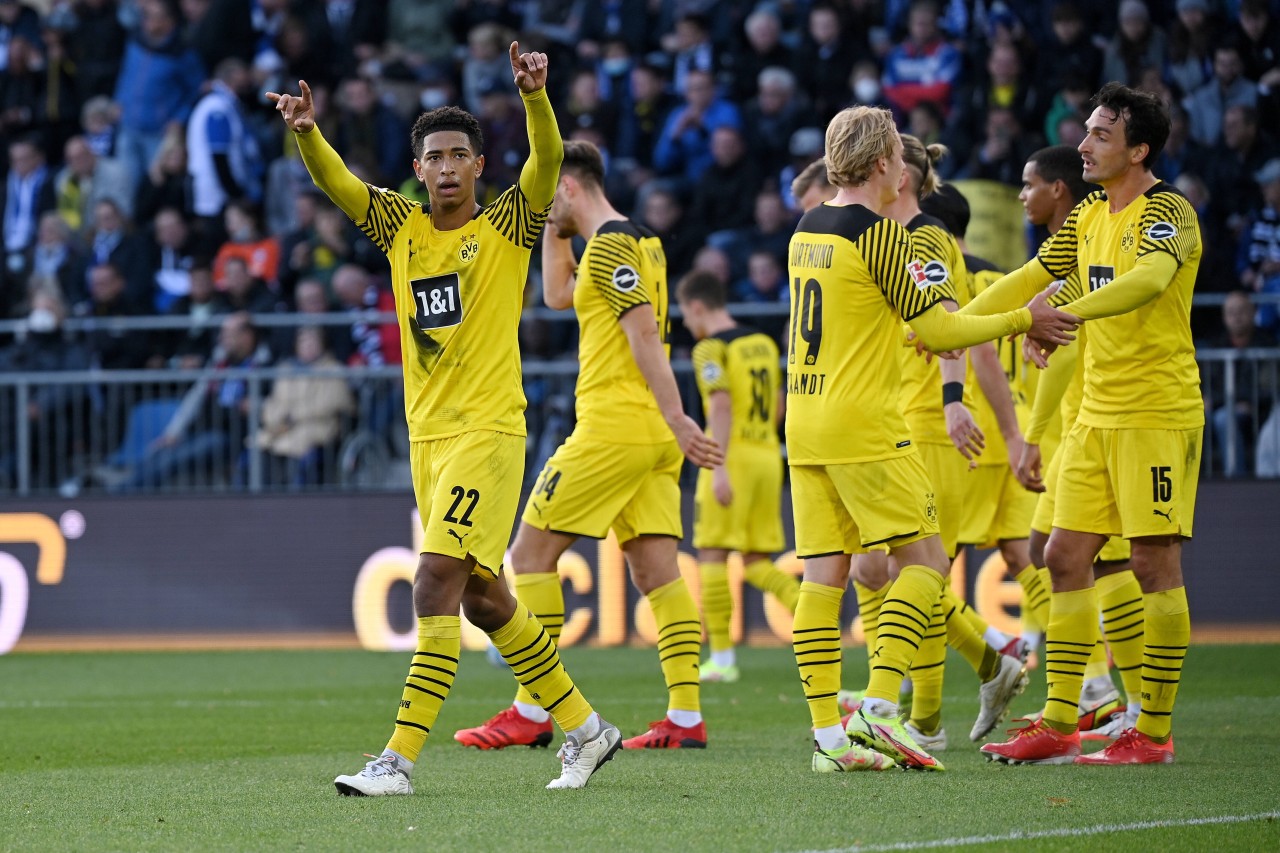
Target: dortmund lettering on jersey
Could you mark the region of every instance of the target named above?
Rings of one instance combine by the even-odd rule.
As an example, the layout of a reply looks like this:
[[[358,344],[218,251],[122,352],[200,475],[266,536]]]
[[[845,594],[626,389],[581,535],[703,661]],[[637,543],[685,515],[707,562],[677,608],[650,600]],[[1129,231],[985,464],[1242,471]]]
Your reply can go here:
[[[904,341],[902,322],[914,318],[941,300],[948,289],[931,285],[906,228],[859,205],[839,206],[824,204],[805,214],[790,241],[788,270],[790,282],[790,337],[788,345],[786,434],[789,460],[794,464],[835,464],[892,458],[910,452],[911,438],[898,400],[902,383],[900,357]]]
[[[547,210],[533,211],[518,185],[508,189],[462,228],[443,232],[435,228],[427,208],[391,190],[369,187],[369,207],[361,228],[389,258],[404,356],[406,411],[411,440],[445,437],[478,428],[525,435],[524,400],[517,334],[532,246],[546,221]]]
[[[1084,355],[1085,387],[1078,420],[1088,426],[1106,428],[1192,429],[1203,425],[1203,408],[1189,320],[1193,289],[1202,251],[1198,217],[1188,200],[1170,185],[1160,182],[1120,211],[1111,214],[1105,192],[1094,192],[1073,209],[1063,227],[1043,244],[1037,257],[1049,272],[1060,279],[1078,271],[1081,287],[1093,292],[1133,269],[1138,259],[1151,252],[1167,252],[1178,262],[1178,269],[1168,287],[1154,299],[1131,313],[1090,321]]]
[[[925,285],[939,298],[954,301],[961,307],[973,299],[969,279],[962,252],[957,242],[939,219],[920,213],[907,224]],[[950,444],[942,403],[941,361],[937,359],[929,361],[918,355],[913,345],[907,344],[904,328],[903,345],[899,351],[903,381],[901,393],[902,407],[913,438],[918,442],[934,444]]]
[[[645,312],[655,321],[665,348],[670,329],[666,261],[660,240],[650,231],[629,220],[606,222],[588,241],[578,269],[573,301],[579,325],[579,374],[576,387],[578,432],[611,442],[635,444],[661,443],[673,437],[643,376],[635,362],[625,333],[618,320],[632,309]]]
[[[727,392],[731,398],[732,432],[727,444],[730,455],[735,445],[743,443],[775,447],[779,444],[776,427],[778,395],[781,373],[778,347],[769,336],[752,328],[740,326],[703,339],[695,345],[692,357],[704,413],[710,413],[710,396],[717,391]]]

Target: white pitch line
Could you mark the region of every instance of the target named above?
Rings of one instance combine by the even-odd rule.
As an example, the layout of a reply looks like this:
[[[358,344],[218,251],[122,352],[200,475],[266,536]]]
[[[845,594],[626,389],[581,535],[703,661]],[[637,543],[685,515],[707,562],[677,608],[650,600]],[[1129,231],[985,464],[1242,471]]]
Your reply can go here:
[[[1080,837],[1119,832],[1137,831],[1153,829],[1243,823],[1280,818],[1280,810],[1254,814],[1185,819],[1146,821],[1133,823],[1028,831],[1016,831],[1005,834],[961,837],[924,841],[901,842],[888,844],[859,845],[818,851],[803,851],[803,853],[879,853],[883,851],[908,851],[955,847],[994,843],[1064,837]]]

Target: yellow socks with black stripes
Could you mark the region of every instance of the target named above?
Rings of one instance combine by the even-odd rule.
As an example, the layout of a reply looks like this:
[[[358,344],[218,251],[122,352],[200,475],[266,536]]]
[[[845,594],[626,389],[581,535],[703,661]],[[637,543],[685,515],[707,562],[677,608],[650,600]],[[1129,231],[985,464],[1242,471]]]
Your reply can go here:
[[[1145,643],[1142,668],[1141,697],[1141,710],[1136,727],[1142,733],[1159,742],[1167,742],[1171,731],[1171,718],[1180,679],[1182,666],[1189,642],[1190,632],[1189,610],[1184,586],[1169,590],[1144,594],[1145,626]]]
[[[1129,703],[1139,703],[1141,694],[1142,662],[1144,639],[1145,607],[1141,587],[1131,569],[1098,577],[1096,584],[1102,616],[1102,627],[1116,668],[1119,672]]]
[[[778,569],[774,563],[767,559],[759,559],[744,567],[744,576],[747,582],[763,592],[771,594],[791,612],[795,612],[799,595],[800,581],[792,575]]]
[[[900,687],[930,623],[934,605],[940,599],[944,579],[941,574],[925,566],[914,565],[903,567],[897,580],[892,583],[880,611],[876,645],[870,661],[870,676],[865,698],[890,703],[896,707]]]
[[[938,728],[941,712],[944,669],[947,646],[947,630],[942,597],[934,602],[928,627],[909,670],[913,686],[913,698],[911,708],[911,720],[922,733],[935,734]]]
[[[891,584],[887,583],[879,589],[874,590],[855,580],[853,584],[856,594],[868,658],[874,654],[876,644],[880,611],[889,590]]]
[[[1050,590],[1043,585],[1039,573],[1034,565],[1028,565],[1016,574],[1015,579],[1023,590],[1023,611],[1029,614],[1033,623],[1043,629],[1047,625],[1049,617],[1049,596]]]
[[[733,650],[733,644],[730,631],[733,604],[728,580],[727,567],[724,562],[704,562],[699,564],[703,620],[712,654]]]
[[[1048,685],[1048,696],[1044,711],[1044,722],[1065,735],[1076,731],[1078,724],[1078,705],[1085,667],[1098,642],[1099,632],[1099,618],[1097,592],[1094,587],[1084,589],[1051,593],[1050,616],[1046,638],[1046,677]]]
[[[554,572],[515,574],[515,594],[520,605],[527,608],[557,646],[564,622],[565,610],[563,591],[558,573]],[[522,715],[536,722],[545,722],[547,714],[524,687],[520,684],[513,704]]]
[[[561,663],[557,648],[548,633],[523,604],[518,603],[515,613],[507,624],[490,634],[490,638],[512,670],[514,676],[532,699],[548,712],[565,732],[581,727],[592,713],[592,708],[576,687]]]
[[[972,609],[954,593],[949,584],[943,584],[942,604],[948,644],[962,656],[984,683],[996,673],[1000,654],[986,642],[982,631],[976,628],[974,621],[969,618],[968,613]]]
[[[680,725],[695,725],[700,720],[699,670],[702,626],[699,620],[696,606],[683,578],[679,578],[649,592],[647,596],[656,622],[660,663],[669,695],[668,712],[692,712],[699,715],[693,722],[675,721]],[[681,715],[682,719],[689,720],[687,716]]]
[[[831,745],[838,745],[843,729],[836,733],[832,727],[839,730],[840,714],[836,699],[841,673],[841,642],[840,611],[843,589],[807,581],[801,583],[793,625],[793,647],[801,681],[809,708],[815,733],[830,734],[834,739]]]
[[[456,677],[460,647],[460,616],[426,616],[418,619],[418,641],[400,703],[394,732],[386,748],[410,762],[415,762]]]

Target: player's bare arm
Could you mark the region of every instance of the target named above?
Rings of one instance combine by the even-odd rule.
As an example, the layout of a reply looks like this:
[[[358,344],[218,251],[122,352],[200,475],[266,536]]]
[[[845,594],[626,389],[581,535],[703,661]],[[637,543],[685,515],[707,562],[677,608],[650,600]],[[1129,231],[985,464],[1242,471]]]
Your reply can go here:
[[[1016,469],[1023,444],[1023,436],[1019,427],[1008,382],[994,345],[989,342],[970,348],[969,354],[979,386],[992,408],[1007,449],[1008,459],[1011,469]]]
[[[710,393],[707,420],[710,434],[719,437],[723,444],[726,457],[732,431],[733,418],[732,411],[732,399],[729,392],[721,390]],[[724,460],[713,469],[713,493],[717,501],[724,506],[729,506],[733,498],[733,491],[726,462]]]
[[[542,240],[543,297],[546,305],[555,310],[564,310],[572,307],[576,280],[577,264],[573,256],[571,240],[568,236],[562,236],[553,212],[544,230]]]
[[[985,448],[985,436],[976,423],[971,412],[961,399],[949,402],[944,401],[943,409],[948,435],[958,452],[969,462],[972,469],[976,467],[978,458]],[[966,375],[967,360],[963,359],[941,361],[940,368],[944,387],[953,384],[959,384],[962,390]]]

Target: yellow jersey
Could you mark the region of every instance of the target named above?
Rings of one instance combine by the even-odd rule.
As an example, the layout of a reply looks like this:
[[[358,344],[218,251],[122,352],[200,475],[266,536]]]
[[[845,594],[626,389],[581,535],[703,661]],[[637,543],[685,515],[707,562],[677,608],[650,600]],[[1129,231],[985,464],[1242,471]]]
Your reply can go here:
[[[1064,225],[1041,246],[1037,257],[1051,275],[1062,280],[1078,269],[1082,287],[1093,293],[1134,268],[1136,261],[1151,252],[1167,252],[1178,264],[1174,278],[1160,294],[1134,311],[1090,321],[1084,353],[1084,391],[1077,421],[1091,427],[1106,428],[1193,429],[1203,425],[1204,413],[1189,321],[1194,284],[1203,248],[1197,216],[1189,201],[1173,186],[1161,181],[1117,213],[1111,213],[1105,191],[1092,193],[1073,209]]]
[[[506,190],[493,203],[478,210],[465,227],[449,231],[435,229],[428,206],[392,190],[370,186],[352,174],[317,129],[294,136],[314,181],[361,229],[388,258],[402,344],[406,416],[411,440],[439,439],[479,429],[522,435],[526,433],[518,330],[531,250],[545,223],[564,150],[545,90],[522,96],[528,113],[532,151],[517,185]]]
[[[822,204],[804,215],[789,243],[790,318],[788,350],[786,438],[790,463],[801,465],[838,464],[894,458],[912,452],[910,435],[901,407],[903,322],[917,317],[944,298],[954,298],[946,287],[933,287],[906,228],[859,205]]]
[[[943,411],[941,366],[939,358],[928,360],[917,354],[914,344],[905,341],[905,328],[903,345],[900,349],[903,382],[901,396],[902,407],[913,438],[918,442],[934,444],[951,444]],[[939,219],[920,213],[907,224],[917,258],[921,264],[930,289],[941,298],[953,300],[961,307],[971,301],[972,293],[962,253],[957,242]]]
[[[618,321],[628,310],[646,311],[656,324],[665,350],[669,353],[668,285],[665,254],[658,236],[628,219],[606,222],[588,241],[577,271],[573,302],[579,325],[579,372],[576,389],[577,415],[576,433],[615,443],[652,445],[674,439],[633,356],[626,334]]]
[[[738,326],[705,338],[695,345],[692,356],[697,383],[702,399],[704,413],[709,413],[711,394],[720,391],[729,393],[732,418],[732,434],[727,438],[713,435],[709,423],[707,433],[722,443],[730,454],[736,445],[747,444],[778,448],[777,411],[781,372],[778,347],[768,335],[749,327]]]

